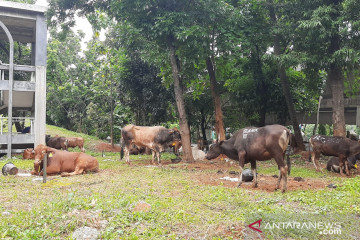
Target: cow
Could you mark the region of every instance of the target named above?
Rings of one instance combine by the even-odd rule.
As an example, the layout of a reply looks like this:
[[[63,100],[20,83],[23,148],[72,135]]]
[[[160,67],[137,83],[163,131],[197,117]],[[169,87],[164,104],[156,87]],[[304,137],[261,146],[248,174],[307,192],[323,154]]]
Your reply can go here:
[[[147,147],[152,150],[152,164],[155,164],[155,155],[157,159],[159,165],[160,163],[160,152],[164,151],[169,145],[176,144],[176,142],[181,142],[181,138],[179,130],[170,129],[160,126],[137,126],[132,124],[126,126],[121,130],[122,140],[122,147],[121,160],[124,155],[123,150],[125,153],[125,159],[128,164],[130,164],[129,156],[129,152],[133,143],[139,147]]]
[[[32,148],[28,148],[24,150],[23,157],[22,159],[24,160],[27,159],[34,159],[35,156],[34,151]]]
[[[72,147],[72,148],[79,147],[83,153],[84,151],[85,153],[84,143],[84,139],[81,137],[70,137],[72,138],[67,138],[68,143],[67,144],[67,148]]]
[[[285,152],[289,143],[290,135],[290,130],[283,126],[279,125],[270,125],[258,128],[252,127],[243,128],[238,131],[229,139],[216,144],[211,145],[209,151],[205,157],[209,160],[216,158],[221,154],[224,154],[231,159],[239,161],[240,173],[238,188],[242,183],[242,172],[245,164],[250,162],[254,177],[254,187],[258,186],[256,171],[256,161],[265,161],[274,158],[279,168],[279,178],[275,190],[279,189],[281,179],[283,179],[282,192],[285,192],[287,187],[287,181],[288,167],[284,162]]]
[[[55,137],[50,137],[50,135],[46,135],[46,145],[52,148],[58,149],[67,150],[68,142],[67,138],[63,137],[60,137],[56,135]]]
[[[173,149],[173,153],[177,156],[179,156],[179,151],[182,146],[182,145],[181,141],[176,141],[172,143],[168,146]]]
[[[348,162],[347,158],[354,155],[360,153],[360,143],[358,142],[342,136],[333,136],[315,135],[311,137],[309,142],[312,149],[311,155],[312,161],[317,171],[322,171],[321,167],[318,160],[321,154],[328,156],[335,156],[339,158],[340,175],[344,176],[343,171],[343,167],[345,162],[345,169],[346,175],[349,175],[349,171],[347,162]]]
[[[205,143],[204,138],[200,137],[199,137],[197,141],[197,148],[200,150],[204,151],[205,147]]]
[[[339,159],[340,158],[332,156],[327,163],[327,169],[328,171],[332,171],[338,173],[340,172],[339,163]],[[356,161],[359,160],[360,160],[360,154],[355,154],[357,155],[353,155],[347,158],[348,162],[348,169],[357,169],[357,166]],[[343,166],[343,171],[345,170]]]
[[[97,159],[93,157],[82,152],[70,152],[58,150],[41,144],[34,149],[35,154],[34,169],[30,174],[37,175],[43,175],[42,167],[45,154],[49,155],[48,156],[46,172],[50,175],[59,174],[63,177],[81,174],[87,172],[98,172],[99,166]]]

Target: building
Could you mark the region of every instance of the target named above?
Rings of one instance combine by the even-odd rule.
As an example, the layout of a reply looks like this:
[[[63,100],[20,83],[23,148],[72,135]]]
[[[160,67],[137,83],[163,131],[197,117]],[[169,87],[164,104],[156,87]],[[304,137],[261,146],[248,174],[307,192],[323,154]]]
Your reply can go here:
[[[0,59],[0,147],[0,153],[6,153],[10,158],[12,153],[20,153],[28,146],[32,146],[45,143],[46,101],[46,69],[47,29],[45,13],[47,9],[46,7],[7,1],[0,1],[0,40],[4,43],[0,50],[6,52],[7,59]],[[31,45],[31,55],[29,58],[29,65],[20,65],[16,64],[17,60],[14,57],[14,42],[19,42]],[[22,130],[23,133],[14,130],[14,126],[20,122],[28,128]],[[24,117],[16,117],[18,112],[26,113]]]

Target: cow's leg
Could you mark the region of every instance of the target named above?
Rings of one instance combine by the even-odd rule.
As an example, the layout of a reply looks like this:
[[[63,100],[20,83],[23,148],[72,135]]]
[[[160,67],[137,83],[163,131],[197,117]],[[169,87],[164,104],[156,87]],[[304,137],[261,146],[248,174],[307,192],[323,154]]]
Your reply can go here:
[[[286,166],[284,162],[284,158],[283,155],[277,155],[276,157],[275,155],[275,160],[278,166],[279,170],[279,177],[276,185],[275,190],[279,189],[280,185],[281,179],[283,179],[282,192],[285,192],[287,188],[287,180],[288,166]]]
[[[251,166],[252,172],[254,176],[253,180],[254,182],[254,186],[255,188],[258,187],[258,183],[256,169],[256,160],[252,160],[254,161],[251,161]]]
[[[49,166],[47,166],[46,169],[46,173],[49,175],[57,174],[61,172],[60,170],[61,170],[59,166],[53,165]],[[40,173],[41,176],[43,176],[43,169]]]
[[[160,151],[157,151],[156,154],[159,166],[160,165],[161,165],[160,155]]]
[[[242,183],[242,175],[245,162],[245,157],[246,153],[245,151],[241,151],[238,153],[239,163],[239,182],[237,187],[240,187]]]
[[[322,169],[318,159],[319,159],[320,155],[319,153],[315,153],[314,150],[311,154],[311,158],[314,165],[317,171],[323,172],[322,171]]]
[[[82,174],[84,172],[84,168],[81,168],[77,166],[75,169],[75,171],[70,173],[66,172],[61,173],[61,177],[65,177],[70,176]]]
[[[152,151],[152,165],[155,165],[155,159],[156,153],[154,149]]]
[[[339,156],[339,166],[340,174],[341,176],[345,176],[343,172],[344,166],[344,159],[346,159],[342,156]],[[346,175],[349,175],[349,171],[347,167],[347,165],[346,163],[345,169]]]
[[[345,171],[347,176],[351,175],[350,174],[349,169],[348,165],[349,167],[348,160],[345,156],[344,160],[346,161],[344,161],[345,167]]]
[[[129,154],[130,148],[132,146],[128,145],[130,146],[125,146],[124,155],[125,153],[125,160],[127,164],[130,164]]]

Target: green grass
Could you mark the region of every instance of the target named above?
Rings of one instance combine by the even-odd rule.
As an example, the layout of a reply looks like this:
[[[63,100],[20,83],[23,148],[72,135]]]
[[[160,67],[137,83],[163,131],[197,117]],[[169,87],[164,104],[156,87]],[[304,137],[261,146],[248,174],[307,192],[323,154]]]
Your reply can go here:
[[[251,189],[227,187],[221,184],[215,186],[199,183],[193,174],[215,174],[217,170],[183,169],[186,163],[174,164],[166,164],[162,167],[148,167],[151,156],[130,156],[133,164],[129,166],[119,159],[118,153],[106,153],[105,157],[97,156],[101,169],[99,173],[62,178],[57,176],[50,177],[45,184],[40,181],[31,181],[36,177],[0,176],[0,239],[72,239],[72,234],[77,228],[85,226],[97,228],[103,239],[258,239],[257,232],[246,226],[262,218],[260,237],[264,239],[360,239],[359,227],[360,221],[360,177],[341,178],[333,174],[317,172],[303,162],[294,159],[291,177],[297,176],[305,178],[320,179],[334,183],[339,187],[335,189],[301,190],[289,191],[283,194],[279,192],[268,192]],[[325,235],[319,233],[319,229],[276,228],[272,229],[264,228],[269,224],[285,222],[289,221],[301,223],[339,223],[341,227],[341,234]],[[273,160],[259,164],[258,169],[259,174],[268,175],[278,174],[277,168],[273,166]],[[13,159],[12,162],[22,171],[31,171],[34,162],[30,160]],[[140,200],[152,205],[149,212],[137,212],[131,211]],[[168,163],[170,158],[174,158],[173,154],[162,154],[163,162]],[[98,139],[87,138],[90,144]],[[60,133],[65,136],[74,134],[70,133]],[[95,155],[92,151],[87,153]]]

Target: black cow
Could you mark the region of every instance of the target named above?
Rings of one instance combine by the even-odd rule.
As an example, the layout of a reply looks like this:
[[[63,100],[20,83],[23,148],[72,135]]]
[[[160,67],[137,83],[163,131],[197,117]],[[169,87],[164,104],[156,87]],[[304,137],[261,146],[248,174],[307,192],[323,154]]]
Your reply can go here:
[[[63,137],[56,136],[54,137],[50,137],[50,135],[46,135],[46,145],[52,148],[66,150],[68,149],[68,142],[67,138]]]
[[[164,127],[160,126],[152,126],[154,127],[142,126],[128,125],[121,129],[122,139],[122,145],[121,160],[124,155],[123,151],[125,151],[125,158],[127,163],[130,163],[129,156],[129,152],[133,143],[139,147],[147,147],[152,150],[152,163],[155,164],[155,154],[160,165],[160,152],[164,151],[169,145],[175,145],[181,141],[180,131],[173,129],[168,129]]]
[[[285,151],[288,145],[290,137],[290,130],[280,125],[269,125],[261,128],[250,127],[239,130],[229,139],[221,142],[217,144],[213,144],[206,156],[208,160],[213,159],[222,154],[224,154],[231,159],[239,161],[240,169],[240,179],[238,187],[242,184],[242,172],[245,164],[250,162],[254,177],[254,188],[258,185],[256,174],[256,161],[265,161],[274,158],[278,166],[280,174],[276,187],[278,190],[282,178],[283,180],[282,192],[285,192],[287,187],[287,174],[288,166],[284,164]]]
[[[321,167],[318,160],[321,154],[328,156],[335,156],[339,158],[340,175],[343,175],[343,167],[345,162],[345,169],[346,175],[349,175],[349,171],[347,162],[348,162],[347,158],[353,155],[360,153],[360,143],[356,141],[351,140],[348,138],[340,136],[333,136],[315,135],[311,137],[309,142],[312,148],[311,157],[314,165],[316,169],[322,171]]]
[[[340,158],[332,156],[327,163],[327,169],[328,171],[332,171],[338,173],[340,172],[339,161],[339,159]],[[357,165],[356,164],[357,160],[360,160],[360,154],[355,154],[357,155],[353,155],[347,158],[348,162],[348,168],[349,170],[353,169],[357,169]],[[344,166],[343,168],[343,172],[345,170]]]

